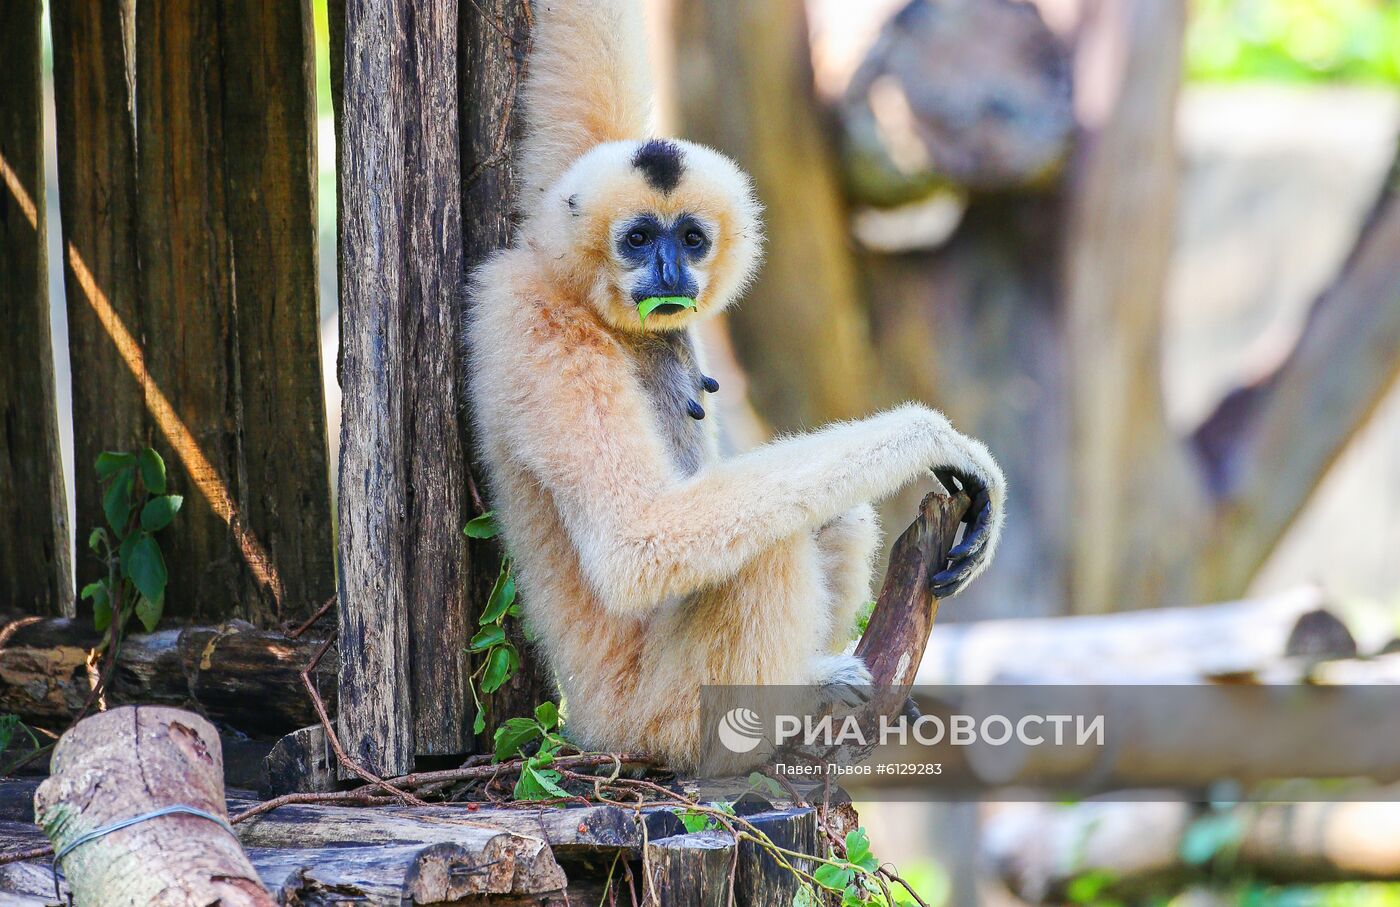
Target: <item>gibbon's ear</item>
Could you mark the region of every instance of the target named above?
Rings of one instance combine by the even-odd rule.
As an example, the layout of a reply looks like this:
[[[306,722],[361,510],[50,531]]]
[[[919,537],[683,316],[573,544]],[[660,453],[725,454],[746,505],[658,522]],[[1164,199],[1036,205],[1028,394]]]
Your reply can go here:
[[[523,90],[524,131],[517,155],[524,184],[519,203],[523,217],[536,213],[547,191],[572,163],[594,146],[611,141],[646,139],[652,132],[652,96],[643,13],[640,0],[536,0],[528,71]]]

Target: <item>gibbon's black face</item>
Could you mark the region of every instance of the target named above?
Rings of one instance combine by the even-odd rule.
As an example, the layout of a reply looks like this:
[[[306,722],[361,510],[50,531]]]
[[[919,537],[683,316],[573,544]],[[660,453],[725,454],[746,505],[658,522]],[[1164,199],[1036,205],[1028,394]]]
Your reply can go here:
[[[712,243],[703,224],[690,214],[683,214],[669,223],[652,214],[642,214],[626,224],[617,241],[619,255],[633,275],[631,294],[634,304],[655,297],[682,297],[693,300],[699,292],[699,286],[691,271],[692,265],[708,256]],[[653,309],[657,314],[672,314],[680,311],[685,307],[677,303],[667,303]]]

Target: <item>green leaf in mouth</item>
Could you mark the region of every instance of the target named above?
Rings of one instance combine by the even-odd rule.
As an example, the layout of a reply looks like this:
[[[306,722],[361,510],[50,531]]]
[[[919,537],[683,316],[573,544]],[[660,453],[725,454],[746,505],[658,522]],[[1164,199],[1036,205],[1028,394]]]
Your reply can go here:
[[[680,296],[668,296],[666,297],[649,297],[641,301],[638,305],[638,312],[643,328],[647,316],[656,309],[665,305],[678,305],[686,308],[697,309],[697,303],[693,298]]]

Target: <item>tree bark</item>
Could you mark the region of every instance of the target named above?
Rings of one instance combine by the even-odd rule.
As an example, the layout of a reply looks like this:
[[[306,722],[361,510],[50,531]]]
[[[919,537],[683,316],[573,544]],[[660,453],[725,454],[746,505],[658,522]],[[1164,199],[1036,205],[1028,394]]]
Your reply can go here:
[[[383,776],[410,771],[414,754],[455,754],[471,749],[465,650],[470,631],[467,591],[467,465],[460,420],[455,302],[462,272],[457,74],[457,6],[449,0],[427,4],[396,3],[383,10],[353,0],[345,5],[345,69],[340,157],[343,417],[340,489],[341,733],[348,752],[367,769]]]
[[[161,707],[131,707],[107,711],[84,720],[62,737],[53,754],[53,774],[36,792],[37,819],[58,850],[88,831],[173,804],[190,806],[226,819],[220,745],[214,727],[194,714]],[[234,907],[270,907],[276,902],[258,885],[258,876],[236,840],[227,830],[203,817],[175,813],[143,821],[78,846],[67,854],[61,866],[77,903],[97,905],[133,904],[200,905],[216,902]]]
[[[31,614],[67,613],[73,596],[67,507],[59,449],[49,312],[46,239],[43,122],[41,95],[41,4],[36,0],[5,0],[0,5],[0,295],[7,324],[0,333],[0,599]]]
[[[646,848],[650,872],[647,884],[657,903],[666,906],[721,907],[727,903],[728,889],[728,871],[732,861],[735,841],[728,833],[717,831],[706,831],[660,839],[649,843]]]

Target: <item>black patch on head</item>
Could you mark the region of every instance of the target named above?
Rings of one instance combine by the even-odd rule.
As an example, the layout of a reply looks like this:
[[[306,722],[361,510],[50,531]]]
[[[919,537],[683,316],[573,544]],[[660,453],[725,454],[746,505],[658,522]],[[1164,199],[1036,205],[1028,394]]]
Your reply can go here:
[[[660,139],[654,139],[648,141],[638,148],[631,162],[634,167],[641,170],[648,184],[659,191],[668,193],[677,187],[684,172],[683,152],[674,142]]]

